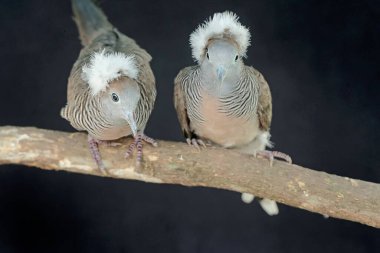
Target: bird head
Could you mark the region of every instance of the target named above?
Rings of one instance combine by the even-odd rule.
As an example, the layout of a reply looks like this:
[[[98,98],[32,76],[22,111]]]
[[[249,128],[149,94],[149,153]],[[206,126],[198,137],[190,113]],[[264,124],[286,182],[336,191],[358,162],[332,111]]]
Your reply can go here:
[[[219,82],[223,82],[224,78],[231,72],[235,70],[240,66],[241,62],[238,49],[236,45],[233,41],[229,40],[221,39],[213,40],[207,45],[206,52],[201,65],[211,69],[211,75],[216,78]]]
[[[106,48],[101,51],[96,52],[91,55],[87,64],[82,67],[82,79],[88,83],[90,92],[93,97],[99,97],[102,105],[102,110],[106,110],[103,113],[112,124],[122,126],[128,123],[134,136],[136,135],[138,130],[136,122],[135,113],[136,108],[141,96],[139,87],[137,80],[139,72],[137,60],[134,55],[129,55],[119,52],[106,52]]]
[[[106,90],[99,94],[101,98],[102,107],[105,112],[105,114],[113,124],[123,126],[126,122],[130,126],[133,136],[136,136],[138,129],[135,116],[135,111],[137,107],[138,103],[140,99],[140,90],[136,80],[127,77],[123,77],[118,79],[111,82],[108,86]]]
[[[238,21],[238,16],[232,12],[226,11],[222,13],[216,13],[197,28],[190,36],[190,44],[192,48],[192,54],[194,59],[203,67],[207,67],[208,70],[211,70],[211,75],[215,75],[216,79],[222,82],[226,77],[242,64],[242,58],[246,56],[247,49],[250,44],[250,31]]]

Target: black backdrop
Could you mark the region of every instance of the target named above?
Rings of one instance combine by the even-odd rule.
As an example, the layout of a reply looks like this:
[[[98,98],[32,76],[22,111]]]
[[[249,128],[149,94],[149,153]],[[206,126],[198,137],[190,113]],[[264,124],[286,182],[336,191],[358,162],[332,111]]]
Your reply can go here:
[[[290,154],[296,163],[327,172],[380,183],[380,159],[378,154],[380,139],[379,101],[380,10],[378,1],[239,1],[227,0],[159,1],[133,0],[129,1],[101,1],[101,5],[114,25],[133,38],[153,56],[152,67],[157,77],[158,99],[146,132],[157,139],[182,140],[172,102],[173,79],[181,67],[193,64],[188,41],[189,35],[199,23],[216,11],[232,10],[240,16],[243,24],[250,27],[252,34],[252,45],[249,49],[247,62],[260,70],[268,80],[273,93],[274,111],[272,134],[277,149]],[[19,166],[0,166],[0,252],[237,252],[380,252],[380,234],[378,230],[351,222],[324,218],[320,215],[281,205],[279,217],[268,217],[256,203],[249,205],[242,203],[237,193],[211,189],[150,184],[47,171]],[[52,1],[2,0],[0,10],[0,83],[0,125],[34,126],[67,131],[74,131],[59,115],[59,111],[66,101],[66,79],[80,49],[77,31],[71,16],[70,1]]]

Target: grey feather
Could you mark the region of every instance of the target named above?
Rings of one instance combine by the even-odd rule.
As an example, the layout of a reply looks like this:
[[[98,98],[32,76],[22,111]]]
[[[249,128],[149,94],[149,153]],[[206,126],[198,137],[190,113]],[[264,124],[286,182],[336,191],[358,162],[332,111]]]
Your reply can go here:
[[[61,116],[70,122],[73,127],[80,131],[86,131],[94,138],[98,140],[113,140],[133,134],[131,128],[127,121],[121,119],[123,115],[114,115],[118,113],[111,103],[106,102],[109,96],[107,91],[113,87],[124,92],[131,95],[125,95],[124,100],[135,101],[136,105],[132,112],[135,118],[137,129],[139,133],[143,133],[148,120],[153,108],[156,97],[155,79],[150,66],[151,56],[132,39],[121,33],[109,23],[106,17],[100,9],[90,0],[73,0],[72,3],[76,22],[84,48],[81,51],[77,60],[74,64],[68,80],[67,99],[67,104],[61,111]],[[137,79],[132,79],[127,76],[122,76],[110,82],[106,91],[100,93],[95,95],[91,95],[89,83],[83,79],[83,67],[89,65],[95,52],[104,52],[105,55],[115,53],[121,53],[127,56],[133,56],[135,60],[139,73]]]
[[[242,59],[244,55],[239,55],[239,43],[229,36],[228,30],[220,29],[221,34],[213,33],[213,37],[208,37],[206,43],[192,41],[193,44],[200,45],[204,44],[205,48],[198,50],[204,53],[196,59],[199,65],[183,68],[174,80],[174,103],[180,124],[188,143],[196,145],[200,142],[192,139],[200,139],[227,148],[235,149],[243,153],[256,155],[259,151],[264,151],[266,147],[271,147],[270,136],[269,132],[272,118],[272,102],[270,90],[268,84],[260,72],[252,67],[245,65]],[[260,202],[269,215],[278,213],[277,206],[274,201],[266,200]],[[215,20],[214,26],[224,26],[223,22],[217,25]]]
[[[100,8],[96,7],[94,3],[90,0],[76,0],[72,2],[72,8],[74,15],[73,19],[76,23],[78,28],[81,40],[83,46],[89,45],[91,41],[106,29],[111,29],[112,27],[107,18],[104,14]]]
[[[239,119],[243,122],[247,122],[253,125],[258,123],[258,112],[260,98],[264,94],[260,93],[262,86],[267,86],[266,82],[261,84],[262,80],[260,80],[254,75],[252,75],[253,71],[259,72],[252,67],[244,66],[240,74],[239,78],[228,93],[213,96],[213,92],[209,92],[203,83],[208,82],[202,78],[202,69],[198,66],[193,66],[182,69],[175,79],[175,93],[174,100],[175,106],[180,123],[186,137],[193,135],[210,141],[209,136],[204,136],[201,134],[204,127],[206,116],[202,114],[202,109],[207,108],[209,101],[205,100],[205,96],[215,98],[218,104],[215,113],[219,118],[221,122],[226,123],[233,119]],[[230,148],[237,148],[244,147],[251,142],[254,141],[261,131],[268,131],[269,129],[262,129],[257,125],[258,133],[254,135],[247,136],[247,139],[232,146],[227,146]],[[218,124],[214,130],[219,131],[226,127],[225,124]],[[214,139],[210,139],[215,143],[223,146],[222,140]],[[236,125],[236,135],[245,134],[238,130],[240,125]],[[222,138],[227,138],[230,136],[225,136]],[[251,153],[255,152],[252,149]],[[270,119],[268,123],[270,126]]]

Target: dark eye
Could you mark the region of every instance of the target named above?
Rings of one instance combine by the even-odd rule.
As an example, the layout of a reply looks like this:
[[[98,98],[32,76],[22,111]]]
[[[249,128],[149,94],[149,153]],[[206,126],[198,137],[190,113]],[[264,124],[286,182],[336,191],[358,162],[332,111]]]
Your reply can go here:
[[[206,55],[207,59],[209,59],[209,54],[207,52]]]
[[[118,102],[119,100],[119,98],[117,94],[113,93],[110,95],[112,96],[112,100],[115,102]]]
[[[237,61],[239,57],[238,58],[238,54],[237,56],[236,54],[235,61]]]

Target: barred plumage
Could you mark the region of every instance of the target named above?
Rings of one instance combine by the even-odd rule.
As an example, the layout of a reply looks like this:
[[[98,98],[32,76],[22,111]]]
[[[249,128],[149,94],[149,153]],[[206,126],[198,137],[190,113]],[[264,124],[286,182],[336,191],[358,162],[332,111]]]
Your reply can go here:
[[[174,94],[174,103],[181,126],[188,143],[195,146],[204,145],[205,141],[227,148],[231,148],[247,154],[263,154],[271,158],[275,156],[288,159],[287,155],[279,156],[277,152],[266,151],[265,147],[271,147],[269,131],[272,117],[272,103],[270,90],[268,84],[261,74],[254,67],[245,66],[242,59],[245,55],[245,51],[249,41],[249,31],[238,22],[238,18],[234,13],[226,12],[224,13],[217,13],[191,35],[191,45],[193,49],[193,56],[199,65],[182,69],[175,79]],[[279,213],[275,201],[265,199],[260,202],[265,211],[271,215]],[[254,196],[249,196],[251,201]]]
[[[232,117],[242,117],[249,120],[256,116],[254,112],[256,112],[257,108],[258,101],[259,95],[259,85],[258,81],[254,76],[250,75],[249,69],[243,68],[241,73],[240,78],[232,92],[227,96],[221,97],[220,100],[223,106],[220,111]]]
[[[208,88],[205,84],[209,80],[205,80],[202,76],[202,69],[198,66],[192,66],[184,69],[179,73],[175,80],[176,91],[175,102],[177,112],[183,129],[189,129],[185,135],[187,137],[193,135],[209,140],[210,136],[204,136],[201,134],[205,125],[208,126],[207,117],[202,112],[209,101],[205,100],[205,96],[209,97]],[[266,82],[260,84],[256,76],[251,74],[255,71],[252,67],[244,66],[235,83],[228,83],[233,88],[226,94],[221,94],[214,97],[217,101],[218,105],[216,109],[213,113],[220,116],[220,121],[227,121],[234,118],[241,119],[241,122],[247,122],[248,125],[252,125],[249,129],[253,129],[254,125],[258,125],[258,107],[260,86],[267,85]],[[256,138],[256,134],[252,134],[250,138],[240,143],[236,143],[232,146],[236,148],[247,144],[251,142]],[[223,142],[211,138],[213,142],[223,146]],[[215,126],[216,130],[224,128],[224,124]],[[179,100],[185,100],[185,105],[179,106]],[[235,126],[237,135],[242,132],[237,129],[242,126]],[[269,129],[270,122],[267,129],[262,129],[265,131]],[[223,139],[231,137],[229,136],[224,136]],[[187,118],[188,122],[182,119]],[[182,111],[186,108],[186,112]],[[184,113],[186,117],[182,116]]]
[[[68,81],[67,104],[61,111],[61,116],[69,121],[73,127],[80,131],[87,131],[89,135],[90,148],[98,147],[95,142],[113,140],[133,134],[140,141],[146,137],[141,137],[153,108],[156,96],[155,78],[149,64],[152,58],[145,50],[138,46],[134,40],[121,33],[109,23],[102,11],[90,0],[73,0],[72,4],[82,43],[84,47],[81,51],[77,60],[74,64]],[[91,150],[100,168],[105,169],[97,150]],[[141,161],[141,150],[138,150],[138,161]],[[97,82],[92,86],[91,79]],[[134,73],[129,77],[128,73]],[[97,53],[97,58],[93,57]],[[106,66],[98,64],[108,64]],[[136,146],[141,147],[140,143]]]
[[[69,79],[68,92],[68,105],[63,109],[62,116],[69,121],[77,130],[85,130],[98,139],[103,139],[102,134],[105,129],[111,129],[113,123],[108,121],[101,104],[99,96],[92,96],[87,83],[82,78],[82,67],[89,62],[92,53],[103,49],[114,52],[124,52],[127,54],[135,54],[134,47],[139,47],[134,43],[130,43],[130,47],[126,47],[122,41],[118,41],[117,38],[122,38],[123,35],[114,36],[119,32],[113,30],[100,36],[95,43],[90,45],[82,50],[80,57],[74,65],[72,72]],[[140,99],[135,111],[136,121],[139,130],[144,130],[146,124],[154,105],[156,95],[155,82],[153,74],[149,66],[149,62],[144,61],[147,57],[143,55],[139,57],[136,57],[140,68],[140,74],[137,81],[140,89]],[[100,43],[101,38],[105,41]],[[116,139],[124,136],[114,137]],[[136,51],[141,54],[141,50]]]

